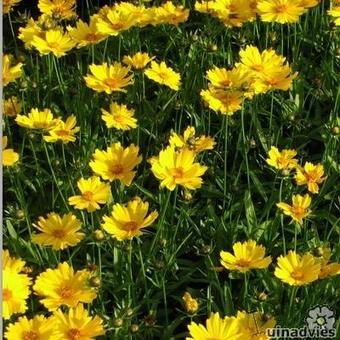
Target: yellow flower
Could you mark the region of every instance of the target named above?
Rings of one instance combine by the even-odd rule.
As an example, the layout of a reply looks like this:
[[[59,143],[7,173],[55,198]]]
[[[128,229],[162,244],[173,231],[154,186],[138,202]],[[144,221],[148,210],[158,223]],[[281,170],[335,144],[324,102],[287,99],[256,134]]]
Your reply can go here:
[[[78,180],[77,185],[82,195],[71,196],[68,200],[69,204],[75,206],[75,208],[81,210],[85,209],[89,212],[92,212],[101,208],[99,204],[103,204],[107,203],[110,198],[111,194],[111,189],[109,183],[101,182],[99,177],[94,176],[87,179],[82,178]]]
[[[340,26],[340,6],[336,6],[331,9],[327,11],[328,15],[329,15],[334,18],[333,20],[336,26]]]
[[[301,167],[297,167],[296,169],[296,173],[295,178],[297,185],[306,185],[308,186],[308,190],[312,193],[317,193],[319,192],[319,188],[318,184],[322,183],[326,178],[327,177],[323,177],[324,173],[324,168],[322,164],[317,164],[315,165],[309,162],[306,162],[303,168]]]
[[[131,67],[123,67],[120,63],[116,62],[111,65],[105,64],[99,65],[91,64],[89,67],[92,74],[88,74],[84,78],[88,87],[98,92],[105,92],[110,95],[113,92],[127,92],[124,88],[132,84],[133,84],[133,75],[128,75]]]
[[[76,16],[75,8],[76,4],[76,0],[39,0],[38,5],[39,10],[44,14],[52,15],[54,17],[58,19],[69,19],[74,16]]]
[[[46,219],[40,216],[37,224],[33,224],[34,227],[38,229],[41,233],[32,236],[32,241],[42,246],[51,246],[55,250],[62,250],[76,245],[84,238],[85,234],[78,231],[81,230],[81,223],[72,213],[64,214],[62,217],[58,214],[53,212],[48,214]]]
[[[259,0],[257,7],[262,21],[269,22],[276,22],[281,24],[292,23],[298,22],[300,16],[304,13],[305,9],[298,0]]]
[[[249,240],[243,243],[238,242],[233,245],[234,255],[228,252],[222,251],[220,252],[221,262],[222,266],[229,270],[236,270],[245,273],[252,269],[260,269],[267,268],[271,262],[271,256],[265,257],[265,249],[262,245],[257,245],[254,240]]]
[[[19,159],[19,154],[17,153],[12,149],[6,149],[8,141],[7,136],[3,136],[2,139],[2,160],[3,166],[13,166]]]
[[[181,148],[186,148],[192,150],[196,153],[199,153],[205,150],[212,150],[216,144],[214,138],[208,136],[204,136],[196,137],[195,127],[189,126],[184,130],[183,136],[179,135],[172,131],[169,141],[170,147]]]
[[[269,158],[266,160],[267,164],[279,170],[287,170],[298,167],[297,166],[297,160],[293,158],[298,154],[295,150],[291,149],[284,149],[280,151],[275,147],[273,145],[268,153]]]
[[[48,131],[49,135],[43,137],[46,142],[55,142],[60,141],[65,144],[69,142],[74,142],[77,138],[73,135],[76,133],[81,129],[75,125],[77,124],[76,118],[73,114],[66,119],[66,122],[59,120],[57,124],[51,129]]]
[[[230,340],[242,340],[239,336],[239,330],[237,322],[234,317],[225,317],[224,319],[220,318],[219,313],[212,313],[206,321],[206,326],[192,322],[188,325],[188,329],[191,337],[186,337],[186,340],[209,340],[213,339]]]
[[[180,5],[178,6],[174,6],[174,4],[170,1],[165,2],[167,3],[162,4],[162,6],[158,7],[155,9],[155,13],[154,24],[171,24],[176,26],[180,25],[178,24],[184,22],[188,19],[189,14],[189,10],[184,7]]]
[[[282,209],[284,214],[292,217],[292,219],[300,223],[301,224],[303,223],[303,219],[310,214],[309,207],[311,203],[311,197],[307,194],[303,196],[302,196],[298,194],[297,195],[293,195],[292,200],[292,204],[291,206],[286,203],[282,202],[276,204],[278,208]]]
[[[8,250],[3,250],[3,256],[2,287],[2,315],[5,320],[11,319],[12,314],[23,313],[28,309],[26,301],[30,295],[30,291],[29,287],[31,283],[31,279],[25,274],[20,273],[25,265],[24,261],[10,257]]]
[[[276,320],[272,317],[268,318],[263,314],[259,312],[251,313],[249,314],[245,312],[238,311],[237,313],[236,320],[240,330],[240,335],[242,340],[267,340],[271,339],[266,335],[267,328],[274,328],[276,324]]]
[[[331,249],[327,247],[320,247],[322,248],[318,248],[318,250],[321,250],[321,256],[316,258],[320,263],[321,266],[319,275],[319,279],[323,279],[331,276],[340,275],[340,263],[334,262],[330,262],[331,253]]]
[[[320,0],[299,0],[299,5],[305,8],[306,9],[311,8],[317,6],[320,2]]]
[[[76,22],[76,27],[67,26],[67,28],[69,35],[72,39],[77,45],[77,49],[85,46],[97,44],[107,38],[106,34],[99,33],[97,29],[97,17],[91,16],[89,24],[88,24],[80,19]]]
[[[38,50],[40,54],[45,55],[52,53],[58,58],[63,56],[74,47],[75,47],[75,43],[67,33],[62,32],[60,28],[52,29],[46,31],[44,37],[36,36],[33,37],[32,46]]]
[[[5,335],[5,339],[10,340],[24,340],[55,339],[59,339],[55,333],[55,320],[53,316],[47,318],[42,315],[35,315],[33,319],[29,319],[25,316],[21,317],[14,323],[9,324],[6,329]]]
[[[138,52],[132,56],[124,56],[123,59],[123,63],[137,70],[140,70],[146,67],[155,57],[150,57],[147,53]]]
[[[110,216],[104,216],[103,219],[104,223],[101,224],[102,228],[107,232],[112,235],[112,237],[120,241],[133,238],[141,235],[141,229],[149,226],[155,221],[158,216],[158,212],[156,210],[152,212],[147,216],[149,206],[149,202],[143,202],[139,197],[135,197],[133,200],[124,205],[119,203],[112,206],[112,212]]]
[[[220,112],[221,114],[231,116],[235,112],[242,108],[243,97],[243,93],[239,91],[226,91],[213,88],[215,87],[211,87],[207,90],[202,90],[200,94],[204,102],[208,104],[209,108],[216,112]]]
[[[185,292],[182,298],[182,301],[183,299],[185,305],[185,309],[188,313],[193,314],[197,312],[199,306],[198,301],[197,299],[193,298],[189,292]]]
[[[22,107],[21,103],[19,102],[17,97],[15,96],[13,96],[3,101],[3,114],[9,117],[14,117],[19,114],[21,113]]]
[[[8,14],[12,9],[12,7],[16,6],[21,0],[3,0],[3,14]]]
[[[107,10],[102,17],[98,17],[96,25],[99,33],[108,35],[113,36],[117,36],[121,32],[127,30],[137,23],[138,18],[135,12],[126,11],[118,6],[114,7]]]
[[[142,157],[138,155],[139,147],[132,144],[126,148],[123,148],[119,142],[116,143],[114,143],[104,151],[97,149],[93,155],[93,159],[89,164],[94,173],[102,177],[102,179],[111,181],[115,180],[119,180],[127,186],[130,186],[135,175],[136,171],[132,170],[142,161]]]
[[[35,22],[33,18],[29,18],[25,27],[20,27],[19,29],[19,33],[18,38],[24,42],[25,48],[29,49],[33,47],[32,44],[33,41],[35,36],[39,37],[43,39],[45,35],[45,33],[42,28],[42,26],[43,26],[41,22]]]
[[[180,74],[176,72],[171,68],[166,65],[164,61],[159,64],[153,61],[151,63],[151,67],[145,70],[145,75],[150,79],[160,84],[165,85],[176,91],[179,90],[180,83],[181,79]]]
[[[54,311],[63,305],[70,307],[75,307],[79,302],[90,303],[96,298],[96,293],[95,289],[90,287],[88,281],[91,274],[88,270],[82,270],[74,272],[74,269],[68,265],[65,261],[64,263],[60,263],[56,269],[48,269],[38,276],[33,287],[34,290],[37,295],[42,298],[41,303],[50,311]]]
[[[207,171],[207,167],[195,162],[195,154],[192,150],[184,149],[177,151],[172,147],[168,147],[164,150],[161,150],[158,157],[152,157],[149,161],[151,164],[151,169],[155,177],[161,181],[160,186],[161,188],[165,187],[173,192],[177,185],[180,185],[187,189],[192,190],[200,188],[203,182],[201,176]]]
[[[20,62],[13,66],[11,66],[12,60],[12,56],[10,55],[4,54],[3,57],[3,62],[2,66],[3,70],[2,84],[5,88],[9,83],[13,82],[22,75],[22,68],[23,64],[21,63]]]
[[[318,279],[318,275],[320,274],[320,264],[309,252],[301,256],[294,251],[290,250],[286,256],[281,255],[277,261],[277,266],[275,269],[274,275],[285,283],[290,285],[299,286],[308,284]]]
[[[134,116],[135,110],[133,109],[128,109],[126,105],[121,105],[113,101],[110,105],[110,112],[109,112],[101,108],[102,114],[101,118],[105,121],[107,128],[114,128],[126,131],[137,127],[137,120]]]
[[[29,116],[23,115],[17,115],[16,119],[15,120],[18,125],[29,129],[35,129],[48,130],[54,127],[58,124],[60,120],[58,119],[54,119],[52,113],[50,109],[45,109],[42,111],[37,110],[39,109],[33,108],[32,108],[28,115]]]
[[[69,309],[67,313],[63,313],[61,310],[57,310],[54,314],[54,318],[56,329],[56,337],[59,337],[60,339],[81,340],[88,340],[106,334],[102,324],[103,320],[97,316],[91,317],[88,311],[84,308],[83,304],[79,304],[74,308]]]

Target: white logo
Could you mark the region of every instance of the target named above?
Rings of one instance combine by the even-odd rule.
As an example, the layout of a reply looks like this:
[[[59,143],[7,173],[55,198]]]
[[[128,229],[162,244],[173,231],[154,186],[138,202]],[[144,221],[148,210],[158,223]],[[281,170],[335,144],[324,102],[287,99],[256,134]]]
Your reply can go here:
[[[329,330],[332,329],[335,323],[335,318],[334,311],[330,310],[327,306],[318,306],[308,311],[308,316],[306,317],[306,321],[309,329],[311,329],[320,328]]]

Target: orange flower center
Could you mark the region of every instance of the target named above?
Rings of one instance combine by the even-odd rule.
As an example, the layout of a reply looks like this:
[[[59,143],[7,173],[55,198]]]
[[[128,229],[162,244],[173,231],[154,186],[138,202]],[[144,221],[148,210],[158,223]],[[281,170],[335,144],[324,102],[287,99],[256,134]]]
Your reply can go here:
[[[263,71],[264,68],[263,65],[259,64],[257,65],[253,65],[251,68],[256,71],[259,72]]]
[[[184,171],[182,167],[177,167],[179,168],[174,168],[172,171],[172,175],[174,179],[182,179],[184,176]]]
[[[240,259],[236,261],[236,265],[237,265],[241,267],[249,267],[250,261],[248,260],[242,259]]]
[[[76,340],[81,339],[81,334],[79,330],[74,328],[70,329],[67,333],[67,335],[68,339],[72,340]]]
[[[63,298],[69,298],[73,296],[74,295],[74,291],[71,287],[65,286],[63,287],[59,290],[59,295]]]
[[[3,291],[3,300],[5,301],[9,301],[12,297],[12,291],[6,288],[4,288]]]
[[[93,199],[93,193],[91,191],[87,191],[82,194],[82,198],[87,201],[92,201]]]
[[[130,221],[126,223],[125,223],[123,227],[124,230],[128,231],[132,231],[137,229],[138,225],[136,221]]]
[[[38,339],[38,335],[37,332],[33,331],[27,331],[23,333],[23,340],[34,340]]]
[[[282,5],[278,5],[276,8],[276,12],[278,13],[282,13],[287,12],[288,8],[288,5],[284,4],[280,4]]]
[[[86,40],[90,42],[96,42],[97,40],[97,35],[94,33],[90,33],[86,36]]]
[[[122,165],[120,164],[117,164],[113,165],[110,169],[110,171],[113,173],[111,174],[118,175],[119,175],[123,173],[124,169]]]
[[[291,277],[294,279],[298,280],[302,280],[304,276],[304,274],[302,270],[296,269],[298,270],[296,270],[291,273]]]
[[[232,82],[228,79],[226,79],[221,82],[222,86],[227,87],[229,87],[230,86]]]
[[[168,78],[168,74],[164,72],[161,72],[158,74],[159,76],[162,80],[166,80]]]
[[[122,115],[114,115],[113,118],[116,122],[121,123],[123,122],[124,118]]]
[[[292,208],[292,212],[294,216],[300,217],[304,216],[305,212],[306,212],[305,208],[304,208],[300,206],[293,206]]]
[[[49,45],[48,46],[52,49],[56,49],[59,48],[60,44],[59,46],[59,43],[55,42],[51,42],[47,44]]]
[[[115,88],[114,89],[119,87],[118,81],[116,79],[110,78],[108,78],[104,80],[104,84],[111,88]]]
[[[69,135],[69,131],[62,129],[58,130],[57,129],[56,133],[58,136],[65,137]]]
[[[52,234],[53,234],[54,237],[61,239],[65,237],[66,233],[63,229],[57,229],[55,230],[54,230]]]
[[[124,26],[124,24],[122,23],[111,23],[111,27],[115,30],[121,30]]]

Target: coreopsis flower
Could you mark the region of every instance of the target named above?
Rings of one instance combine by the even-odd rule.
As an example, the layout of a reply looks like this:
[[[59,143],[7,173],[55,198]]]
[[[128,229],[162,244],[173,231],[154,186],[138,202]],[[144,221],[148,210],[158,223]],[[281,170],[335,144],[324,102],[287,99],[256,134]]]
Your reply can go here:
[[[307,193],[303,196],[302,196],[298,194],[297,195],[293,195],[292,200],[292,205],[282,202],[276,204],[278,208],[282,209],[284,214],[290,216],[294,220],[300,223],[301,224],[303,223],[303,219],[308,216],[310,212],[309,208],[311,203],[311,198]]]
[[[32,43],[35,36],[39,37],[43,39],[45,34],[45,33],[42,27],[44,25],[38,21],[40,20],[36,21],[32,18],[29,18],[27,22],[26,26],[22,27],[19,28],[19,33],[18,38],[22,41],[24,42],[25,48],[29,49],[33,47]]]
[[[89,285],[90,272],[86,270],[80,270],[75,272],[73,268],[66,262],[60,263],[56,269],[48,269],[37,277],[33,289],[37,295],[41,298],[40,302],[50,311],[56,311],[59,307],[64,305],[73,308],[80,302],[85,303],[90,303],[95,299],[97,294],[95,289]]]
[[[107,128],[114,128],[125,131],[137,127],[137,120],[134,116],[135,110],[133,109],[129,109],[125,104],[119,104],[113,101],[110,105],[110,111],[107,111],[101,108],[102,114],[101,119],[105,121]]]
[[[20,114],[22,110],[22,106],[21,103],[16,96],[13,96],[3,101],[3,111],[4,115],[10,117],[14,117],[19,114]]]
[[[123,63],[137,70],[140,70],[145,68],[155,57],[150,57],[147,53],[138,52],[132,56],[127,55],[123,57]]]
[[[260,312],[250,313],[238,311],[237,313],[236,320],[239,327],[240,339],[245,340],[268,340],[270,339],[266,334],[268,328],[274,328],[276,324],[276,320],[272,317],[269,318],[265,315]]]
[[[189,9],[187,9],[183,6],[179,5],[180,6],[176,6],[170,1],[165,2],[167,3],[162,4],[162,6],[158,7],[155,9],[155,13],[154,24],[171,24],[177,26],[181,23],[187,21],[189,14]]]
[[[238,242],[233,245],[234,254],[224,251],[220,252],[221,261],[222,266],[229,270],[236,270],[245,273],[253,269],[263,269],[268,267],[271,262],[271,256],[265,257],[265,247],[256,244],[256,241],[252,240],[249,240],[243,243]]]
[[[96,44],[102,41],[107,38],[106,34],[99,33],[97,29],[97,17],[92,16],[89,23],[83,22],[80,18],[76,23],[76,27],[67,26],[67,29],[70,37],[76,44],[77,48],[82,48],[82,47]]]
[[[189,292],[185,292],[182,298],[182,299],[184,302],[185,309],[188,313],[193,314],[197,312],[199,306],[198,301],[197,299],[193,298]]]
[[[297,185],[307,185],[308,189],[311,193],[318,193],[319,191],[319,184],[321,184],[326,178],[327,177],[323,177],[324,173],[324,168],[322,164],[317,164],[315,165],[309,162],[306,162],[304,166],[305,167],[297,167],[296,170],[295,178]]]
[[[60,119],[55,119],[50,109],[45,108],[43,111],[40,111],[36,108],[32,108],[28,115],[17,115],[15,119],[16,123],[20,126],[30,129],[44,130],[48,130],[54,127],[59,123]]]
[[[93,338],[106,334],[103,326],[103,320],[98,316],[91,317],[88,311],[84,308],[83,304],[79,304],[74,308],[69,309],[68,312],[64,313],[60,310],[57,310],[53,315],[55,323],[56,331],[56,338],[78,340],[95,339]]]
[[[259,0],[257,6],[258,12],[260,16],[262,21],[267,22],[276,22],[281,24],[292,23],[298,22],[301,15],[304,13],[305,9],[299,1],[293,0]]]
[[[22,69],[23,63],[20,62],[13,66],[11,66],[13,63],[13,58],[11,55],[5,54],[3,55],[3,59],[2,70],[3,68],[2,75],[2,85],[6,87],[9,83],[13,82],[22,75]]]
[[[165,150],[161,150],[158,157],[152,157],[149,161],[151,165],[151,170],[156,178],[161,181],[160,186],[161,188],[165,187],[172,192],[178,184],[187,189],[192,190],[200,188],[203,182],[201,176],[206,172],[208,168],[195,161],[195,154],[192,150],[184,149],[177,151],[172,147],[168,146]]]
[[[58,58],[63,56],[75,46],[75,42],[71,38],[68,33],[64,33],[60,28],[53,28],[55,29],[50,29],[46,31],[43,37],[39,36],[34,36],[31,45],[38,50],[41,55],[47,55],[51,53]]]
[[[133,238],[142,235],[141,229],[145,228],[149,226],[155,221],[158,216],[158,212],[155,210],[148,215],[149,206],[149,202],[143,202],[139,197],[135,197],[134,199],[126,204],[115,204],[112,208],[112,212],[110,216],[104,216],[103,219],[104,223],[101,224],[101,227],[113,237],[120,241]]]
[[[195,128],[193,126],[189,126],[184,130],[183,136],[179,135],[172,131],[169,141],[170,147],[181,148],[186,148],[192,150],[196,153],[199,153],[206,150],[212,150],[216,144],[216,143],[213,137],[203,135],[198,137],[196,134]]]
[[[109,183],[101,182],[99,177],[94,176],[87,179],[81,178],[78,180],[77,185],[81,195],[76,195],[68,198],[68,203],[78,209],[82,210],[86,209],[88,212],[92,212],[101,208],[99,204],[104,204],[108,202],[110,198],[111,194],[111,188]]]
[[[97,29],[99,33],[104,34],[111,36],[117,36],[121,32],[129,29],[137,23],[138,19],[137,14],[134,12],[127,11],[118,6],[113,6],[113,8],[109,8],[102,16],[98,16],[96,24]]]
[[[3,250],[3,260],[2,283],[2,315],[5,320],[10,319],[12,315],[20,313],[24,313],[27,309],[27,300],[30,294],[30,290],[29,287],[31,283],[31,279],[25,274],[21,273],[26,263],[20,259],[12,258],[7,250]]]
[[[209,108],[216,112],[218,112],[224,115],[232,116],[234,113],[242,108],[243,96],[245,95],[239,91],[226,91],[213,88],[215,87],[211,87],[207,90],[203,90],[199,93],[205,103],[209,106]]]
[[[151,67],[145,70],[145,74],[149,79],[153,80],[158,83],[169,87],[170,88],[176,91],[179,90],[179,87],[181,83],[181,78],[179,73],[175,72],[172,68],[167,66],[165,62],[161,62],[159,65],[157,62],[152,61],[151,63]]]
[[[25,316],[19,317],[17,321],[8,325],[4,335],[6,340],[27,340],[50,339],[59,339],[56,334],[55,325],[55,320],[53,316],[47,318],[42,315],[36,315],[31,319],[29,319]]]
[[[48,135],[44,136],[43,139],[47,142],[56,142],[60,141],[64,144],[66,144],[70,142],[74,142],[76,139],[75,135],[80,129],[81,128],[76,126],[77,123],[76,118],[73,114],[67,118],[65,122],[61,120],[58,120],[57,124],[55,126],[48,130]]]
[[[318,256],[316,258],[320,263],[321,266],[319,275],[319,279],[323,279],[329,277],[337,275],[340,275],[340,263],[330,261],[331,255],[331,249],[328,247],[322,247],[317,249]]]
[[[50,15],[57,19],[69,19],[75,16],[76,16],[75,8],[76,4],[76,0],[39,0],[38,5],[39,10],[44,14]]]
[[[93,159],[89,164],[94,173],[101,177],[105,180],[109,180],[110,182],[114,180],[120,180],[125,186],[130,186],[134,177],[137,172],[132,170],[142,161],[142,156],[138,156],[139,151],[139,147],[132,144],[126,148],[125,148],[118,142],[114,143],[104,151],[97,149],[93,155]]]
[[[33,242],[42,246],[51,246],[55,250],[62,250],[76,245],[84,238],[85,234],[80,232],[81,228],[81,222],[71,213],[65,214],[62,216],[56,213],[52,212],[52,213],[47,214],[47,218],[40,216],[37,224],[32,225],[42,233],[32,235],[32,240]]]
[[[12,7],[16,6],[21,0],[3,0],[3,14],[8,14],[12,9]]]
[[[219,315],[219,313],[212,313],[206,321],[206,326],[192,322],[187,326],[191,337],[186,337],[186,340],[205,340],[212,339],[235,340],[240,339],[239,334],[239,328],[236,319],[232,317],[225,317],[223,320]]]
[[[268,153],[268,157],[270,157],[266,159],[267,164],[279,170],[289,170],[297,167],[297,159],[293,158],[297,155],[297,152],[293,149],[284,149],[280,152],[278,148],[272,146],[269,152]]]
[[[329,11],[328,9],[327,14],[332,17],[332,19],[336,26],[340,26],[340,6],[334,6]]]
[[[281,255],[278,259],[274,274],[275,276],[285,283],[295,286],[299,286],[308,284],[318,279],[320,272],[321,265],[310,253],[306,253],[302,255],[297,254],[295,251],[290,250],[286,256]]]
[[[19,159],[19,154],[17,153],[12,149],[6,149],[7,147],[8,140],[7,136],[3,136],[2,139],[2,160],[3,166],[13,166]]]
[[[125,67],[121,65],[121,63],[116,62],[110,65],[106,63],[99,65],[91,64],[89,67],[92,74],[88,74],[84,78],[88,87],[98,92],[104,92],[110,94],[113,92],[128,92],[124,88],[132,84],[133,84],[133,75],[129,75],[130,67]]]

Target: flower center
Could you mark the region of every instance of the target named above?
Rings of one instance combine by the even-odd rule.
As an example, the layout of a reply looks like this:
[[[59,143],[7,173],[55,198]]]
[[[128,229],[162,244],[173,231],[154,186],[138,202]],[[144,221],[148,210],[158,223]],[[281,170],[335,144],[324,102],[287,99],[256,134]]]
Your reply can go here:
[[[55,42],[52,42],[48,43],[48,45],[51,49],[55,49],[59,48],[59,43]]]
[[[298,280],[302,280],[304,276],[304,274],[302,270],[296,269],[298,270],[296,270],[291,273],[291,277],[294,279]]]
[[[69,135],[69,131],[62,129],[58,130],[57,129],[56,133],[58,136],[65,137]]]
[[[222,86],[226,87],[230,87],[232,82],[228,79],[226,79],[221,82]]]
[[[37,332],[33,331],[27,331],[23,333],[23,340],[34,340],[38,339],[38,335]]]
[[[118,175],[122,174],[124,169],[122,165],[120,164],[116,164],[112,166],[110,170],[114,175]]]
[[[10,300],[12,297],[12,291],[6,288],[4,288],[3,291],[3,300],[6,301]]]
[[[59,295],[63,298],[69,298],[73,296],[74,295],[74,291],[71,287],[65,286],[66,287],[62,287],[59,291]]]
[[[172,175],[174,179],[182,179],[184,176],[184,171],[182,167],[177,167],[179,168],[174,168],[172,171]]]
[[[122,115],[114,115],[113,118],[116,122],[121,123],[123,122],[124,118]]]
[[[64,238],[66,234],[64,230],[62,229],[58,229],[54,230],[52,234],[53,234],[53,236],[60,239]]]
[[[256,71],[259,72],[263,71],[264,68],[263,65],[259,64],[257,65],[253,65],[251,68]]]
[[[97,40],[97,35],[94,33],[90,33],[86,36],[86,40],[92,42],[98,41]]]
[[[243,259],[239,259],[236,263],[238,266],[243,267],[249,267],[250,261],[248,260]]]
[[[112,78],[109,78],[104,80],[104,84],[111,88],[118,88],[119,86],[117,80]]]
[[[293,206],[292,208],[292,212],[295,216],[300,217],[298,216],[302,216],[304,215],[306,211],[304,210],[306,209],[300,206]]]
[[[87,201],[92,201],[93,199],[93,193],[91,191],[87,191],[82,194],[82,198]]]
[[[67,333],[67,335],[68,339],[73,340],[77,340],[81,338],[81,334],[79,330],[74,328],[70,329]]]
[[[278,13],[282,13],[287,12],[288,8],[288,5],[284,4],[280,4],[282,5],[278,5],[276,8],[276,12]]]
[[[129,231],[136,230],[138,226],[137,222],[135,221],[130,221],[126,223],[125,223],[123,227],[124,230]]]

